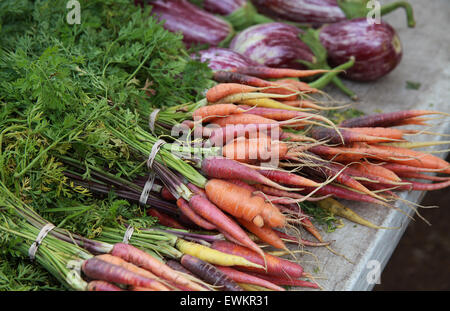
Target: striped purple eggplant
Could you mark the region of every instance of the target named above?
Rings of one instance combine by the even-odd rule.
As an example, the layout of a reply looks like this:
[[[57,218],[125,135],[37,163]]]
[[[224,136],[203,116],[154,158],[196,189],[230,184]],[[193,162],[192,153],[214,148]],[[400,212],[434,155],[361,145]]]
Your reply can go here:
[[[274,22],[274,20],[268,17],[258,13],[258,12],[251,2],[250,0],[203,0],[202,4],[203,9],[214,14],[217,14],[222,16],[228,21],[232,24],[235,30],[242,30],[253,25],[258,24],[265,23]]]
[[[234,34],[234,30],[231,24],[223,19],[205,11],[185,0],[158,0],[148,2],[152,7],[152,13],[160,20],[164,20],[164,28],[172,32],[181,32],[183,35],[183,41],[188,47],[195,44],[207,44],[211,46],[219,46],[227,43]]]
[[[402,1],[392,2],[382,6],[377,7],[377,4],[366,0],[252,0],[252,2],[260,13],[269,16],[278,20],[283,20],[316,26],[343,21],[349,19],[364,17],[371,15],[373,11],[378,9],[381,16],[389,13],[399,8],[403,8],[405,10],[409,28],[415,26],[413,10],[410,4],[406,1]]]
[[[327,25],[321,29],[319,37],[322,44],[326,49],[328,54],[328,61],[330,65],[335,66],[339,65],[348,61],[351,56],[355,56],[355,62],[354,66],[346,71],[345,77],[352,80],[359,81],[372,81],[380,78],[386,75],[390,72],[400,63],[402,56],[402,47],[399,37],[394,29],[387,23],[382,21],[380,24],[369,24],[365,18],[361,18]]]
[[[325,23],[332,23],[346,20],[346,16],[339,6],[336,0],[259,0],[251,0],[260,13],[267,15],[271,17],[300,23],[304,23],[316,25],[321,25]]]
[[[254,66],[259,65],[249,58],[239,53],[229,49],[225,48],[215,47],[211,47],[211,48],[197,52],[196,54],[192,54],[191,57],[202,62],[207,62],[210,69],[214,71],[223,70],[227,71],[233,68],[245,67],[250,66]]]
[[[297,60],[302,60],[313,63],[315,62],[315,58],[309,47],[301,40],[299,36],[302,30],[294,26],[282,23],[276,22],[252,26],[237,34],[230,43],[230,49],[239,53],[249,58],[258,64],[270,67],[284,68],[303,69],[306,67]]]

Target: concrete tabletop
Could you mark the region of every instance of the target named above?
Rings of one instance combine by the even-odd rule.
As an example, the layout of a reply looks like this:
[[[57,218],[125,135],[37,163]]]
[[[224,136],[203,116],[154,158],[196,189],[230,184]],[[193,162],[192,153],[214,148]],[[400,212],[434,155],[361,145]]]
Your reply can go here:
[[[383,18],[397,30],[403,46],[403,59],[399,66],[387,76],[375,82],[367,83],[344,82],[361,98],[354,107],[367,113],[386,112],[409,109],[426,109],[443,111],[450,113],[450,0],[411,0],[417,24],[415,28],[408,28],[403,10],[396,11]],[[396,210],[381,206],[344,201],[340,201],[375,224],[385,227],[401,227],[397,229],[372,229],[343,220],[344,226],[328,234],[323,234],[325,240],[333,240],[332,248],[338,255],[325,248],[304,248],[315,255],[304,254],[296,255],[306,270],[312,273],[324,290],[335,291],[370,291],[377,282],[383,282],[382,271],[397,245],[411,219],[407,216]],[[429,131],[450,135],[450,123],[447,119],[428,121],[434,125]],[[424,192],[416,191],[412,192],[399,192],[400,197],[415,203],[421,203]],[[395,205],[417,221],[422,221],[407,204],[398,200]],[[422,135],[413,137],[414,141],[449,140],[449,137]],[[407,81],[418,82],[422,85],[418,90],[406,89]],[[337,99],[348,100],[331,87],[325,90],[330,93]],[[449,145],[442,145],[434,148],[421,149],[430,151],[448,149]],[[436,153],[444,159],[448,153]],[[294,290],[306,290],[303,288],[295,288]],[[380,1],[384,4],[392,1]]]

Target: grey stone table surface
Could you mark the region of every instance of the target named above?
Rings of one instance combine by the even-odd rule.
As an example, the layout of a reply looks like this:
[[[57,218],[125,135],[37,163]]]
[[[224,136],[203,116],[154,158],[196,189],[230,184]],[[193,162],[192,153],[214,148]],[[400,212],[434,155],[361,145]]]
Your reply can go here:
[[[354,107],[367,113],[386,112],[408,109],[431,109],[450,113],[450,0],[410,0],[415,12],[416,28],[408,28],[403,10],[396,11],[383,18],[397,30],[403,47],[403,59],[399,66],[392,72],[381,80],[369,83],[355,83],[344,81],[359,95],[359,100]],[[307,271],[312,273],[325,291],[363,291],[372,290],[375,283],[383,281],[382,271],[402,236],[411,218],[396,210],[381,206],[341,201],[362,216],[381,226],[388,227],[401,227],[393,230],[387,229],[377,230],[354,224],[344,219],[344,226],[329,234],[324,234],[324,240],[333,240],[332,249],[342,255],[337,255],[324,248],[306,248],[315,255],[302,254],[296,255]],[[441,119],[430,121],[434,125],[429,131],[450,135],[450,121]],[[402,198],[419,204],[425,193],[419,191],[399,193]],[[397,201],[395,205],[417,221],[423,221],[403,202]],[[443,136],[420,135],[414,137],[414,141],[437,140],[449,140]],[[419,90],[406,89],[407,80],[421,83]],[[336,90],[330,87],[326,90],[336,98],[345,100]],[[426,149],[427,150],[449,149],[448,144]],[[446,153],[436,153],[445,159]],[[381,1],[382,5],[392,1]],[[303,288],[294,288],[294,290],[306,290]],[[434,211],[439,214],[439,208]],[[382,275],[378,280],[377,275]]]

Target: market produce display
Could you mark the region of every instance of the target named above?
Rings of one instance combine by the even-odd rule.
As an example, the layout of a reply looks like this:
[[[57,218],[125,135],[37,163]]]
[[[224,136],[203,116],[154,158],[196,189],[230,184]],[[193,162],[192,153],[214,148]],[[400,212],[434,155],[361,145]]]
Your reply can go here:
[[[378,226],[343,204],[340,199],[374,204],[406,213],[395,205],[401,191],[429,191],[450,187],[450,164],[436,155],[417,149],[449,143],[440,141],[419,142],[414,140],[437,118],[448,118],[450,113],[434,110],[407,110],[365,115],[327,94],[323,89],[332,84],[354,100],[357,96],[340,78],[367,82],[383,78],[401,62],[402,50],[398,34],[386,22],[368,27],[366,20],[346,12],[346,1],[286,1],[279,8],[270,1],[117,1],[107,0],[81,1],[83,23],[68,24],[66,2],[57,0],[50,5],[48,1],[6,1],[0,5],[0,164],[0,275],[15,274],[28,276],[0,282],[1,290],[155,291],[283,291],[291,289],[323,289],[317,277],[292,256],[296,251],[312,254],[316,248],[325,248],[334,254],[333,241],[324,240],[318,221],[328,225],[338,216],[375,230],[393,229]],[[404,1],[381,8],[383,15],[399,7],[405,8],[410,26],[414,26],[412,8]],[[326,2],[330,6],[314,11],[301,10],[303,2],[313,9]],[[307,28],[303,23],[325,24],[321,29]],[[415,203],[406,202],[415,211]]]

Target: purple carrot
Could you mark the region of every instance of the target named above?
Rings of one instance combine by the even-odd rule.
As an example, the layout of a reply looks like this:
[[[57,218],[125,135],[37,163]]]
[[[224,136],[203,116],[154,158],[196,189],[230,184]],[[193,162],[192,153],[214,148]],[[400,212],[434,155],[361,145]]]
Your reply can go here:
[[[243,291],[243,289],[230,278],[214,266],[198,258],[188,255],[183,255],[180,262],[184,267],[203,280],[212,285],[221,287],[222,290],[227,291]]]

